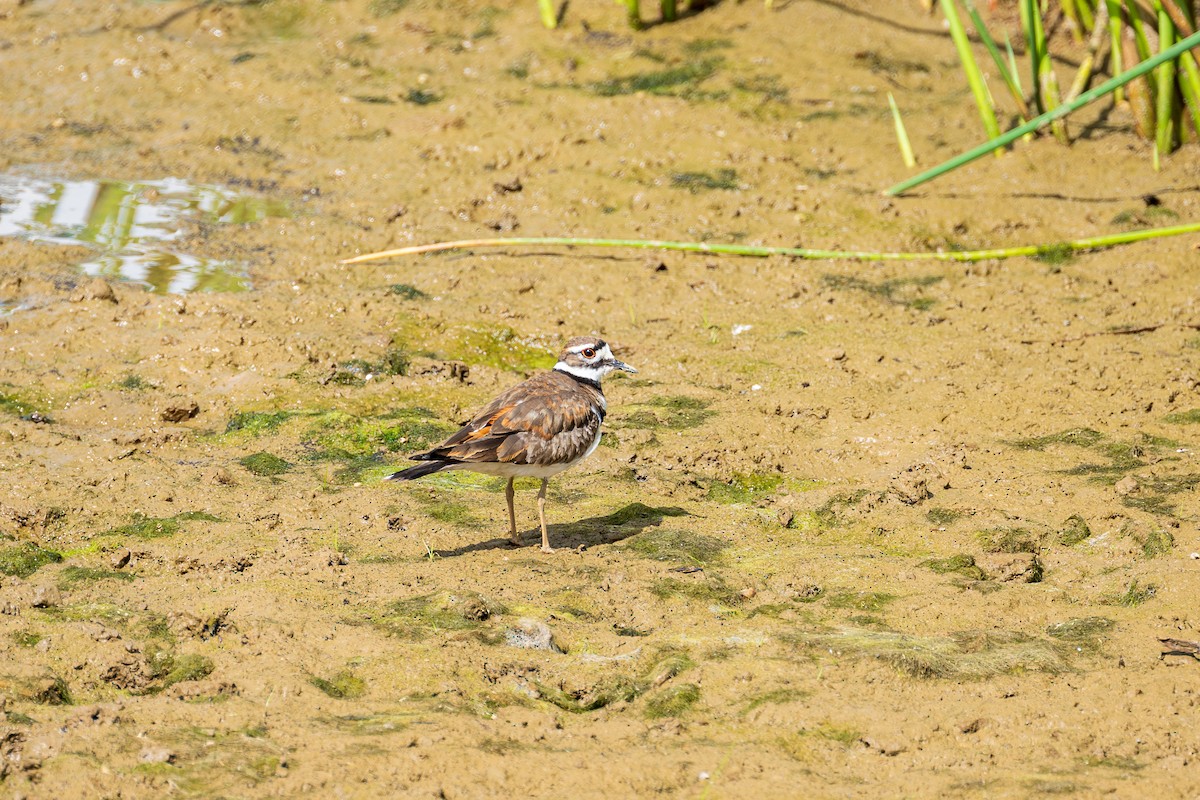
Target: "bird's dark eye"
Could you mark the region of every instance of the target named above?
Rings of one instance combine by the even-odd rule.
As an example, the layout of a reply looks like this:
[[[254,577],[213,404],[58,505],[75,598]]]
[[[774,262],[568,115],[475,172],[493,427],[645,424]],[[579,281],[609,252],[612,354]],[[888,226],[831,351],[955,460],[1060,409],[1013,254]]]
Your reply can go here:
[[[583,357],[587,359],[591,359],[595,357],[596,353],[595,349],[589,348],[585,348],[582,352]]]

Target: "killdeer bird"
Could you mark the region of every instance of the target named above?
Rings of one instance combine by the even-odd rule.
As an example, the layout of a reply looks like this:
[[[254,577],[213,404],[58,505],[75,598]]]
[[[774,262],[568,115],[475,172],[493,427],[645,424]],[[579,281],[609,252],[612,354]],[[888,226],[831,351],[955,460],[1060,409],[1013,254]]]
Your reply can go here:
[[[567,342],[553,370],[536,375],[502,393],[461,429],[436,448],[409,457],[425,463],[388,475],[385,480],[413,480],[436,472],[464,469],[508,478],[506,492],[512,544],[520,545],[514,513],[514,478],[519,477],[541,478],[538,506],[543,552],[553,552],[549,544],[544,511],[548,480],[587,458],[599,445],[606,406],[600,379],[615,369],[636,373],[634,368],[615,358],[606,342],[596,337],[576,337]]]

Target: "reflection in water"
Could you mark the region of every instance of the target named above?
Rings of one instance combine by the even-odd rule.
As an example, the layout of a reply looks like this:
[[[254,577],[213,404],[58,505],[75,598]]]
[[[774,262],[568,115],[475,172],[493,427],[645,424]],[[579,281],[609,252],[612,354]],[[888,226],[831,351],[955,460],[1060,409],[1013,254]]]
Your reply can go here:
[[[159,293],[183,293],[195,291],[228,291],[248,288],[247,280],[239,265],[185,254],[165,244],[179,238],[184,219],[195,219],[209,223],[245,223],[289,214],[283,203],[235,193],[219,187],[194,185],[179,179],[131,183],[115,181],[58,181],[11,175],[0,175],[0,236],[22,236],[36,241],[92,245],[99,254],[81,265],[87,274],[139,282]]]

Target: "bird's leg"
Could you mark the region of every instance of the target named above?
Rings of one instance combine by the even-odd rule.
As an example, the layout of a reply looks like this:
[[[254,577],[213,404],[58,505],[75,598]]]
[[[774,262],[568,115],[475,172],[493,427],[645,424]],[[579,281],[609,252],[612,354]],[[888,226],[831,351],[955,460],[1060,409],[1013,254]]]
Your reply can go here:
[[[514,505],[514,479],[509,477],[506,488],[506,496],[510,525],[510,541],[515,545],[520,545],[520,539],[516,527]]]
[[[544,511],[548,479],[543,478],[540,490],[538,496],[538,507],[542,536],[542,545],[541,550],[545,553],[552,553],[553,551],[549,544],[548,536]]]

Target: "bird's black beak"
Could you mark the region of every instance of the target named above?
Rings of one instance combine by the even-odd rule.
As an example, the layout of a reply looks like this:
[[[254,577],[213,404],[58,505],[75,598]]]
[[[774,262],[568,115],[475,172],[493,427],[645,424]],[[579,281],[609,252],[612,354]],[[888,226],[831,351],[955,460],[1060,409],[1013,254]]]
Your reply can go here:
[[[613,359],[609,362],[614,369],[618,369],[630,373],[638,373],[637,369],[617,359]]]

